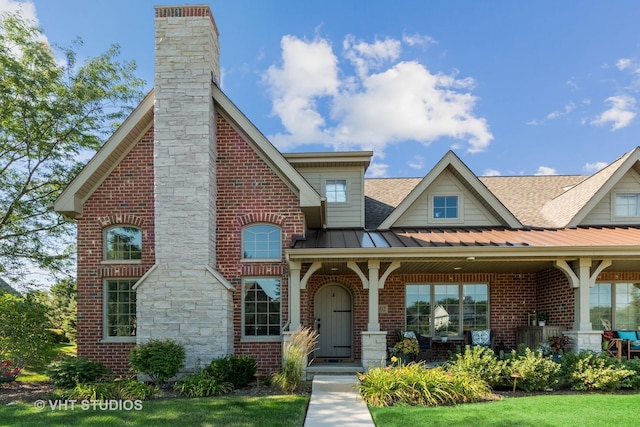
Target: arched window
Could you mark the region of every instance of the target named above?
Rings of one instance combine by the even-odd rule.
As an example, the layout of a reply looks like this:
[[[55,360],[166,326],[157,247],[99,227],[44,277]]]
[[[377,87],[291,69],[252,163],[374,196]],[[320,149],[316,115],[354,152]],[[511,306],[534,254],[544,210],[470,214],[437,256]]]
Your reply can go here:
[[[105,260],[141,260],[142,254],[142,230],[133,226],[119,226],[110,228],[105,231]]]
[[[258,224],[245,227],[242,234],[242,243],[243,259],[261,260],[277,260],[281,259],[282,248],[281,229],[276,226],[268,224]]]

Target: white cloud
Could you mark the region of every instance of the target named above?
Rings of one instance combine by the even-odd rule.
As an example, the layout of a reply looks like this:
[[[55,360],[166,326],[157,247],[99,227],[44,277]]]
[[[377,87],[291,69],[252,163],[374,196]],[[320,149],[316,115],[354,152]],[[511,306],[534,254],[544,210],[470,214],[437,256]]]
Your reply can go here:
[[[382,163],[373,163],[367,168],[366,176],[372,178],[380,178],[388,176],[388,171],[389,165]]]
[[[535,174],[536,175],[556,175],[557,173],[555,169],[553,168],[548,167],[544,166],[540,166]]]
[[[31,21],[36,24],[38,23],[35,6],[32,2],[28,1],[4,0],[0,0],[0,15],[6,12],[17,13],[26,20]]]
[[[627,95],[619,95],[607,98],[605,102],[609,104],[610,108],[602,113],[599,117],[591,121],[591,124],[598,125],[603,125],[611,122],[612,126],[611,130],[613,131],[627,127],[636,116],[635,109],[636,99]]]
[[[421,46],[426,47],[432,44],[437,44],[437,41],[431,37],[426,35],[423,35],[416,33],[412,35],[406,35],[408,34],[403,35],[403,42],[410,46]]]
[[[575,108],[575,104],[571,103],[570,103],[566,105],[562,111],[554,111],[550,113],[547,115],[547,119],[551,120],[568,114],[574,110]]]
[[[596,162],[592,163],[586,163],[584,167],[584,170],[591,173],[596,172],[602,169],[608,165],[608,163],[604,162]]]
[[[502,175],[500,171],[493,169],[492,169],[488,168],[490,169],[485,169],[483,176],[500,176]]]
[[[360,78],[365,78],[371,68],[378,69],[383,66],[386,62],[397,60],[401,51],[401,44],[398,40],[387,38],[383,41],[376,40],[375,42],[370,44],[362,41],[356,42],[352,35],[348,35],[343,42],[343,47],[345,56],[355,67]]]
[[[389,144],[412,140],[427,144],[442,138],[466,141],[468,152],[479,152],[485,150],[493,139],[486,119],[477,117],[472,113],[478,99],[471,94],[475,81],[471,78],[457,78],[457,72],[451,74],[433,73],[416,61],[400,61],[401,42],[389,38],[372,43],[356,42],[352,36],[347,37],[344,44],[346,58],[356,69],[355,75],[350,75],[341,68],[329,42],[323,39],[305,41],[293,36],[285,36],[282,40],[282,65],[270,67],[264,77],[272,97],[273,113],[281,119],[285,131],[269,137],[279,149],[284,149],[319,143],[338,149],[367,149],[382,153]],[[323,114],[319,104],[329,111]]]
[[[630,67],[632,63],[630,59],[628,58],[620,58],[616,63],[616,67],[620,70],[624,70],[629,67]]]
[[[420,155],[416,155],[407,163],[410,168],[419,170],[423,168],[424,166],[424,157]]]

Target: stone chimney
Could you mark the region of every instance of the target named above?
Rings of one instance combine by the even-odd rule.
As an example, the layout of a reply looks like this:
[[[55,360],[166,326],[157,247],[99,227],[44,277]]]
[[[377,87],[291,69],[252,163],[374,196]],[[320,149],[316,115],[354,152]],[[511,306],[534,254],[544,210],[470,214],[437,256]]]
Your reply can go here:
[[[172,339],[184,344],[186,352],[185,371],[193,370],[219,356],[233,352],[233,319],[232,288],[216,270],[216,120],[211,85],[220,79],[218,33],[209,5],[180,5],[155,7],[155,22],[154,193],[154,207],[155,265],[137,285],[137,343],[143,343],[151,339]]]

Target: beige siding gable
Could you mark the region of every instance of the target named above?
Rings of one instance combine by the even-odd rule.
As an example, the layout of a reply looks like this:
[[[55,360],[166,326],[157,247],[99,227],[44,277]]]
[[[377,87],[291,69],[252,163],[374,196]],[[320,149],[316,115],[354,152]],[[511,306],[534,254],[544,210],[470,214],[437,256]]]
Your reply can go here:
[[[327,227],[333,228],[348,227],[364,227],[364,168],[360,167],[345,167],[335,168],[298,168],[299,172],[322,197],[326,197],[325,190],[327,180],[346,180],[347,188],[347,200],[343,203],[327,203],[326,220]]]
[[[640,193],[640,175],[634,169],[630,169],[613,187],[609,193],[604,197],[600,201],[584,218],[579,225],[598,225],[621,224],[640,224],[640,217],[616,217],[614,209],[616,194],[623,193]]]
[[[448,170],[444,170],[427,188],[412,205],[399,219],[395,224],[396,227],[413,227],[436,226],[449,227],[472,226],[501,226],[501,222],[495,218],[491,214],[469,190]],[[433,217],[433,196],[458,196],[458,219],[439,219]]]

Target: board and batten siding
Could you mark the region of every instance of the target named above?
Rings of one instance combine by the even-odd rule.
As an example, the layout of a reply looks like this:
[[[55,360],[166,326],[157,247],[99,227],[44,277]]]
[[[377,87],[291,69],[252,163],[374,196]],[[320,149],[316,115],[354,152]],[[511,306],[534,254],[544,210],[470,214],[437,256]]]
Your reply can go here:
[[[500,226],[501,224],[482,204],[472,193],[463,186],[455,176],[448,171],[443,171],[429,186],[424,193],[420,195],[413,205],[400,217],[394,226],[403,227],[438,226],[448,227],[453,226]],[[432,200],[433,195],[446,196],[450,195],[459,197],[459,219],[434,219],[431,212]]]
[[[616,218],[614,210],[615,196],[616,193],[640,193],[640,176],[635,171],[631,170],[616,183],[612,189],[585,217],[580,223],[580,225],[590,225],[625,224],[636,224],[640,223],[640,218],[628,217],[624,217]]]
[[[298,170],[314,189],[325,198],[325,184],[326,180],[338,179],[345,179],[347,182],[347,203],[327,203],[327,227],[333,228],[346,227],[364,227],[364,172],[363,168],[352,168],[298,168]]]

